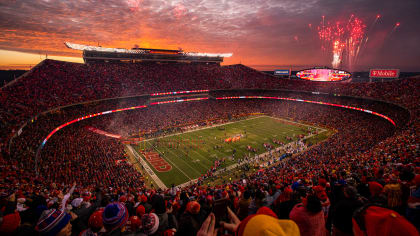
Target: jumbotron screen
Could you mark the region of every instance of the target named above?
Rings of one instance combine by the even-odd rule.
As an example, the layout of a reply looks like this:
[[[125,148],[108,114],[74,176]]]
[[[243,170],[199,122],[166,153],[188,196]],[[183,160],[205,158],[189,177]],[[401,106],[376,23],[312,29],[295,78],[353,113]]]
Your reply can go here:
[[[318,68],[314,68],[312,69],[307,69],[297,72],[296,76],[301,79],[315,81],[340,81],[348,79],[351,77],[351,74],[348,72],[340,70],[324,68],[322,69]]]

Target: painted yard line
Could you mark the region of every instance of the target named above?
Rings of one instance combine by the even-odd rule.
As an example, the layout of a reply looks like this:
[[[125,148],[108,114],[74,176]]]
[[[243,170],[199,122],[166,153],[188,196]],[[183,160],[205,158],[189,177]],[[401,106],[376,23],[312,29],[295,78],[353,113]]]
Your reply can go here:
[[[220,143],[216,141],[215,141],[211,138],[210,138],[206,140],[214,146],[213,144],[220,145]],[[260,117],[256,117],[248,119],[239,121],[227,123],[224,124],[227,125],[240,122],[242,121],[251,120]],[[210,129],[217,126],[214,126],[210,127],[201,129],[193,130],[193,131],[205,130],[206,133],[207,132],[210,132]],[[226,154],[220,150],[216,149],[217,150],[213,150],[213,152],[216,152],[220,154],[220,155],[217,156],[225,156]],[[178,135],[181,136],[186,133],[180,133],[176,135]],[[187,134],[190,135],[194,135],[192,136],[197,137],[198,135],[191,134]],[[226,139],[221,137],[222,140]],[[208,145],[207,142],[206,145]],[[190,137],[189,135],[188,137]],[[162,138],[164,138],[163,136]],[[207,135],[208,137],[208,134]],[[211,161],[210,162],[211,164]]]
[[[176,165],[170,160],[168,159],[170,158],[165,158],[165,154],[164,156],[160,151],[155,148],[154,149],[161,154],[164,159],[168,161],[172,164],[181,172],[189,179],[191,180],[192,178],[190,177]],[[186,163],[190,168],[197,172],[197,171]],[[175,155],[177,159],[178,157],[179,159],[179,157]],[[182,159],[181,157],[180,159]],[[200,173],[199,174],[200,176]]]
[[[194,148],[190,150],[192,150],[192,151],[203,157],[203,159],[207,161],[211,166],[212,164],[212,162],[207,158],[201,154],[196,150]],[[188,137],[192,138],[193,137],[198,137],[192,134],[188,134]],[[205,167],[206,170],[208,167],[206,167],[202,165],[204,167]],[[185,152],[181,150],[184,154]],[[204,144],[207,145],[207,144],[208,143]]]
[[[201,166],[203,168],[205,169],[203,170],[207,170],[210,168],[204,165],[199,162],[197,164]],[[187,156],[189,157],[187,158],[191,158],[191,155],[187,153],[182,150],[180,151],[185,154]],[[201,155],[197,152],[193,150],[192,151],[194,152],[201,156],[203,155]],[[200,172],[195,169],[197,168],[194,168],[195,171],[199,173]],[[197,156],[196,158],[198,158]],[[201,176],[201,173],[200,174]]]
[[[200,175],[201,175],[200,170],[196,170],[198,169],[188,164],[188,162],[184,160],[185,157],[179,157],[176,152],[169,148],[166,148],[164,149],[170,152],[174,154],[173,155],[177,160],[181,159],[187,166]],[[186,157],[187,155],[187,158],[190,158],[190,156],[185,152],[181,150],[181,152],[185,154]],[[205,170],[209,169],[205,166],[204,167],[201,163],[197,163],[202,166],[204,170]]]
[[[138,154],[139,153],[130,146],[132,145],[125,145],[127,148],[132,154],[140,163],[144,168],[150,176],[158,186],[160,188],[164,190],[168,188],[167,187],[159,178],[150,167],[146,161]]]
[[[211,167],[212,163],[209,159],[198,152],[199,151],[194,150],[192,151],[198,154],[198,155],[202,157],[203,158],[199,158],[202,159],[209,163]],[[204,168],[208,170],[210,168],[203,165],[204,164],[199,163],[200,165],[204,167]]]
[[[193,151],[205,159],[211,166],[213,163],[213,162],[206,157],[201,154],[197,151],[196,152],[195,150]],[[209,143],[211,143],[213,147],[213,143],[211,138],[205,141],[209,141]],[[227,155],[226,154],[218,150],[214,150],[212,151],[217,151],[223,155]],[[192,135],[194,134],[190,134],[188,135]],[[208,145],[206,142],[206,146]],[[216,145],[218,144],[220,143],[216,143]]]
[[[192,149],[193,150],[189,150],[196,153],[200,156],[204,158],[202,159],[205,160],[210,163],[210,165],[212,164],[211,161],[207,160],[209,159],[205,157],[198,152]],[[210,168],[204,165],[199,162],[198,164],[204,168],[206,170],[207,170]],[[191,155],[188,154],[181,150],[182,153],[187,154],[185,155],[190,157]],[[196,157],[198,158],[197,155]],[[201,158],[200,159],[201,161]]]

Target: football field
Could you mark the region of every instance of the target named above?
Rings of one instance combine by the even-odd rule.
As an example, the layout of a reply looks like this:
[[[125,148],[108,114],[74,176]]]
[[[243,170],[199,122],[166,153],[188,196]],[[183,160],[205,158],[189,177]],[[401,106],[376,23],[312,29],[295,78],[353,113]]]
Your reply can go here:
[[[215,162],[218,161],[218,169],[236,164],[238,159],[243,159],[246,155],[253,157],[258,154],[265,153],[268,149],[263,145],[265,144],[275,148],[297,140],[299,135],[306,137],[316,130],[317,134],[311,135],[318,141],[327,137],[316,138],[326,131],[325,129],[292,122],[268,116],[258,116],[256,117],[249,117],[245,119],[215,126],[203,128],[185,132],[152,139],[146,140],[137,145],[132,145],[132,149],[135,153],[136,159],[141,158],[140,162],[149,169],[148,172],[152,172],[163,184],[169,187],[173,184],[178,185],[195,179],[206,173],[210,168],[215,166]]]

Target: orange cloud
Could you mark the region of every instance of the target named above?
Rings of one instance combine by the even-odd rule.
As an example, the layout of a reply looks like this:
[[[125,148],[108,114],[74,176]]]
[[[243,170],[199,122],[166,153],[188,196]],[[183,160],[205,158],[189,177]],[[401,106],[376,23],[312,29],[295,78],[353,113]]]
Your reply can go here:
[[[91,1],[79,0],[69,1],[47,0],[33,0],[29,1],[5,1],[0,4],[0,49],[15,51],[62,56],[80,56],[80,53],[66,48],[63,43],[67,41],[84,44],[131,48],[136,44],[142,47],[167,48],[175,49],[180,47],[187,51],[216,52],[232,52],[235,56],[226,59],[226,64],[241,62],[245,64],[260,65],[325,65],[330,62],[320,52],[315,29],[321,15],[330,12],[330,18],[344,14],[343,12],[365,7],[365,16],[372,15],[373,5],[386,1],[392,6],[387,12],[403,12],[399,18],[412,17],[404,22],[418,22],[420,17],[413,10],[420,5],[417,0],[407,0],[410,4],[394,4],[389,0],[374,0],[365,6],[355,0],[350,0],[345,3],[332,3],[325,0],[309,0],[305,1],[285,0],[228,0],[123,0]],[[364,63],[372,63],[374,59],[383,64],[399,63],[398,59],[406,59],[406,61],[416,61],[420,52],[417,45],[420,40],[420,32],[408,32],[410,36],[402,38],[410,48],[399,47],[395,45],[387,45],[394,56],[369,57]],[[312,30],[307,25],[315,24]],[[20,64],[18,60],[10,64]],[[386,9],[384,9],[384,20],[386,15]],[[411,27],[405,23],[403,27]],[[394,37],[400,37],[398,33]],[[394,55],[398,52],[402,55]]]

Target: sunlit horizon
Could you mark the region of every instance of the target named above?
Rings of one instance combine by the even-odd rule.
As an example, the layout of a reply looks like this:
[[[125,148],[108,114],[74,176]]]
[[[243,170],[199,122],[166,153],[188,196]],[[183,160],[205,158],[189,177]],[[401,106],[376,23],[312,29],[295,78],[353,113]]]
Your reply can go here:
[[[84,63],[83,58],[81,57],[72,57],[60,56],[44,54],[38,54],[19,52],[15,51],[3,50],[0,49],[0,70],[29,70],[47,58],[50,59],[63,61],[80,63]],[[20,62],[18,63],[12,63],[14,62]]]
[[[60,56],[44,54],[39,54],[19,52],[15,51],[3,50],[0,49],[0,70],[29,70],[44,60],[49,59],[69,62],[80,63],[84,63],[82,56],[78,57]],[[258,70],[266,71],[270,71],[281,68],[286,69],[300,69],[307,68],[315,66],[323,66],[321,65],[275,65],[251,64],[247,64],[247,66],[254,68]],[[225,57],[225,62],[221,65],[243,64],[241,60],[240,62],[227,64],[226,61],[230,59],[226,58]],[[22,62],[18,64],[7,63],[10,61],[14,61],[14,60]]]
[[[320,26],[334,26],[338,22],[351,22],[351,18],[361,20],[358,43],[337,52],[342,53],[352,63],[348,67],[358,71],[373,68],[397,68],[403,71],[420,71],[420,46],[420,31],[416,30],[420,21],[420,1],[416,0],[394,1],[395,0],[347,1],[310,0],[299,1],[289,0],[261,0],[257,1],[243,0],[193,0],[189,1],[167,0],[152,0],[90,1],[76,0],[72,1],[44,0],[21,1],[4,1],[0,6],[0,69],[30,68],[46,58],[76,62],[82,62],[82,53],[65,47],[64,42],[116,48],[131,48],[135,45],[146,48],[179,49],[190,52],[233,53],[233,57],[225,58],[223,65],[242,64],[260,70],[283,69],[293,67],[333,66],[331,40],[336,40],[320,33]],[[340,42],[344,43],[348,39],[348,35],[343,35]],[[344,65],[340,65],[341,69],[346,69]]]
[[[46,59],[78,63],[84,63],[82,56],[78,57],[49,55],[47,54],[36,54],[5,50],[0,50],[0,70],[29,70],[41,62]],[[300,64],[294,65],[290,64],[276,65],[252,64],[245,64],[241,61],[234,63],[227,64],[226,60],[221,64],[222,66],[234,64],[243,64],[245,65],[261,71],[273,71],[277,69],[283,69],[298,70],[311,68],[316,67],[328,67],[328,65],[314,64]],[[420,71],[420,69],[414,69],[412,70],[406,70],[402,72],[416,72]],[[360,71],[367,71],[370,69],[368,67],[358,70]],[[11,61],[21,62],[19,63],[7,63]],[[393,66],[388,66],[389,68]]]

